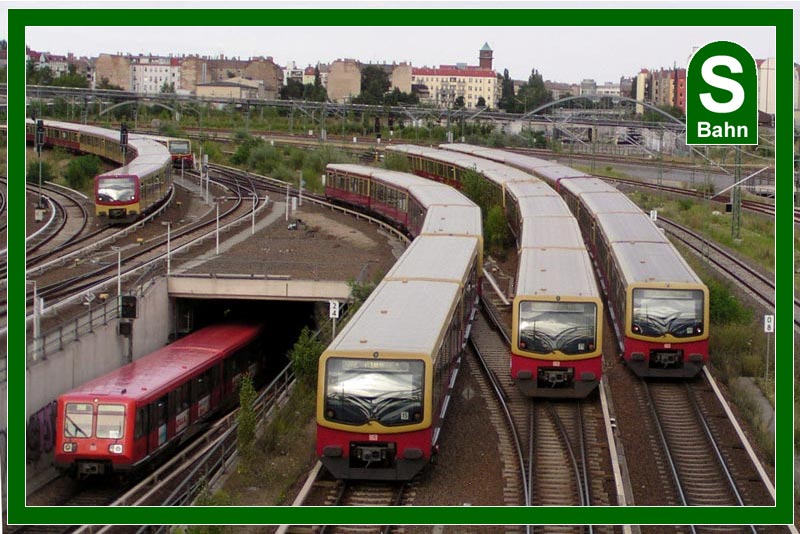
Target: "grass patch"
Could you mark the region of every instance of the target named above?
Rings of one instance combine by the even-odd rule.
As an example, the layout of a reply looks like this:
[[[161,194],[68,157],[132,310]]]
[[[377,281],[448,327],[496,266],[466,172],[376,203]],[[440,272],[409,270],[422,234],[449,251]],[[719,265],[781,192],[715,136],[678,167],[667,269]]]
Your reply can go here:
[[[238,469],[225,482],[224,489],[217,492],[210,498],[215,500],[230,495],[231,504],[249,506],[268,506],[290,504],[286,501],[289,490],[295,482],[315,459],[315,428],[314,424],[315,402],[315,391],[298,380],[286,404],[280,408],[257,439],[251,459],[248,463],[247,469]]]
[[[660,215],[688,227],[712,241],[737,252],[743,257],[752,260],[771,273],[775,271],[775,229],[774,220],[768,217],[742,211],[740,219],[740,238],[735,240],[732,236],[731,221],[732,215],[724,212],[724,206],[716,203],[683,198],[675,198],[650,192],[637,192],[630,193],[629,197],[646,212],[656,208]],[[796,249],[800,241],[796,240]]]

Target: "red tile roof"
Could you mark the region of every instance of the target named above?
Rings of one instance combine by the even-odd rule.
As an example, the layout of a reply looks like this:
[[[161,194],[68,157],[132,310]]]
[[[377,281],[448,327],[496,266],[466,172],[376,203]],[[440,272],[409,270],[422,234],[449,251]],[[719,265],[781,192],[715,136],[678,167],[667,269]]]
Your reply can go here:
[[[457,68],[454,66],[442,66],[439,68],[412,68],[412,75],[419,76],[451,76],[472,77],[495,78],[497,74],[492,70],[481,69],[477,67]]]

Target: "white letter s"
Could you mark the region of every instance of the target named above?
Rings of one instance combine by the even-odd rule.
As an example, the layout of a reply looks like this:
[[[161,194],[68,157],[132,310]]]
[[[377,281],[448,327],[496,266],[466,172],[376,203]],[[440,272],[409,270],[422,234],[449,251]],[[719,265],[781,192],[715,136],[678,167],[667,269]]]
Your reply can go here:
[[[714,113],[730,113],[739,109],[742,105],[744,101],[744,89],[737,81],[717,75],[712,70],[718,66],[725,66],[729,68],[732,73],[743,73],[742,65],[734,57],[721,55],[708,58],[702,65],[701,74],[705,82],[717,88],[725,90],[731,93],[732,97],[729,102],[721,103],[717,102],[709,93],[703,93],[699,95],[701,102],[705,108]]]

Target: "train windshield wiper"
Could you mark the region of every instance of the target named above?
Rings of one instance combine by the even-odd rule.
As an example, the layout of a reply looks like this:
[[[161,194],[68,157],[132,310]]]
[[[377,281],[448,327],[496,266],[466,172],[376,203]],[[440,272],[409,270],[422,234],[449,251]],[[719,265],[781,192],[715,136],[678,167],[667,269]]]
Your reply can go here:
[[[75,432],[80,432],[85,437],[89,437],[88,433],[77,424],[67,415],[65,415],[65,417],[66,421],[73,425],[74,429],[71,433],[68,434],[68,437],[75,437]]]

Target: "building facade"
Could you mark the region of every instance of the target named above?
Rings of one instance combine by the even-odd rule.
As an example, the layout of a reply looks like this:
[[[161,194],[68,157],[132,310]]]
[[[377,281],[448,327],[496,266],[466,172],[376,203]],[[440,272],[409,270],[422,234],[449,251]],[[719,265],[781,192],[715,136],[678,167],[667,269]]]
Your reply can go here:
[[[159,94],[164,89],[168,92],[180,90],[181,67],[179,58],[139,55],[131,58],[130,62],[131,90],[136,93],[143,94]]]
[[[338,59],[330,65],[327,81],[327,92],[329,100],[338,103],[344,103],[357,96],[361,93],[361,73],[360,64],[353,59]]]
[[[464,63],[453,65],[442,65],[437,68],[413,68],[411,83],[416,86],[424,85],[427,90],[427,98],[420,100],[441,107],[452,107],[457,100],[461,97],[466,108],[474,108],[478,106],[482,98],[484,106],[496,108],[500,97],[502,87],[498,80],[497,74],[492,68],[492,51],[487,42],[479,51],[479,66],[470,66]],[[420,96],[425,92],[419,91]]]

